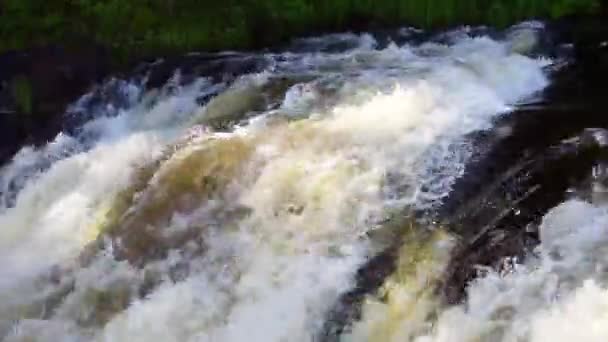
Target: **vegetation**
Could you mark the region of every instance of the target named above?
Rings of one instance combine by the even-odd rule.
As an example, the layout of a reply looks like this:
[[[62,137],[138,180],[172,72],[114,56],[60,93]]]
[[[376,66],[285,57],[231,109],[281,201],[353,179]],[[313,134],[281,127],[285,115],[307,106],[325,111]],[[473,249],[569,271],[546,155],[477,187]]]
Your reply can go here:
[[[11,93],[12,97],[15,101],[17,106],[21,113],[27,114],[31,114],[33,109],[33,92],[31,84],[28,78],[22,75],[19,75],[12,79],[11,86]]]
[[[1,0],[0,5],[0,52],[51,43],[70,44],[77,46],[83,42],[96,42],[125,57],[131,57],[168,52],[193,50],[242,49],[253,48],[275,43],[291,36],[329,30],[340,30],[409,24],[426,27],[459,23],[485,23],[500,26],[526,18],[535,17],[558,17],[577,12],[596,10],[599,0],[224,0],[220,1],[196,0]]]

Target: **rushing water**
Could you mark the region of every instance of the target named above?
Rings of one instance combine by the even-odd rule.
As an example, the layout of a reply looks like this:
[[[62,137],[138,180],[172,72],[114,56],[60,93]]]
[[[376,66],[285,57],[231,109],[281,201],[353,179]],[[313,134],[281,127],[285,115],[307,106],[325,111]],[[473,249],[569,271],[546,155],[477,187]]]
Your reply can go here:
[[[552,75],[570,61],[557,54],[546,55],[537,47],[544,32],[541,23],[526,23],[499,34],[463,28],[421,41],[416,30],[402,30],[388,42],[369,35],[344,34],[301,40],[284,52],[252,55],[230,53],[200,57],[198,71],[177,69],[171,78],[159,82],[155,70],[163,61],[144,66],[131,80],[110,80],[71,106],[66,115],[77,124],[41,148],[25,147],[0,171],[0,337],[7,341],[491,341],[607,341],[608,295],[606,288],[608,207],[602,195],[603,168],[598,165],[589,181],[591,192],[574,196],[550,210],[538,223],[530,222],[539,232],[540,244],[522,260],[511,258],[496,260],[505,265],[484,271],[467,286],[465,299],[452,304],[441,294],[459,249],[484,237],[488,229],[444,212],[468,165],[486,153],[489,145],[510,136],[509,117],[516,108],[540,101]],[[603,130],[568,140],[553,149],[590,145],[601,148],[606,141]],[[502,219],[501,210],[520,202],[506,198],[502,206],[493,204],[492,218]],[[235,64],[237,71],[212,74],[205,67],[224,68]],[[366,285],[364,269],[370,269],[377,285]],[[375,260],[384,257],[383,272],[373,269]],[[538,189],[530,185],[521,200]],[[509,180],[526,167],[522,163]]]

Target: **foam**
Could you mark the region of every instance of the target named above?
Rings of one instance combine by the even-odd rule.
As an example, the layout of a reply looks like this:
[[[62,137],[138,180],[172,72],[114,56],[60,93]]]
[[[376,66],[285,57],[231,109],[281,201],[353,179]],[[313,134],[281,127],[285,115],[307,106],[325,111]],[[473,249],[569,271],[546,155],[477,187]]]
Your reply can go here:
[[[532,257],[524,264],[516,267],[506,275],[492,273],[475,281],[468,290],[467,304],[445,310],[439,317],[432,334],[417,339],[421,341],[462,341],[474,339],[484,341],[511,341],[515,340],[534,341],[606,341],[607,303],[606,275],[604,271],[608,265],[606,254],[608,246],[607,234],[608,210],[605,206],[600,206],[574,199],[560,204],[545,216],[540,227],[541,242],[537,257]]]
[[[99,210],[111,205],[112,194],[128,186],[134,167],[157,159],[167,145],[188,155],[209,138],[222,145],[240,137],[255,151],[246,157],[240,172],[218,190],[219,197],[199,203],[195,211],[176,212],[169,224],[169,232],[194,227],[205,245],[204,253],[194,259],[178,247],[161,264],[172,264],[174,259],[189,263],[189,273],[183,280],[164,279],[146,298],[133,297],[129,307],[108,317],[109,322],[87,329],[64,323],[82,320],[90,303],[79,296],[92,287],[116,284],[115,280],[127,279],[137,285],[141,278],[137,270],[120,266],[115,278],[102,261],[75,271],[76,287],[46,322],[23,321],[14,337],[26,336],[46,323],[56,332],[49,340],[91,337],[101,341],[147,341],[153,339],[168,341],[279,341],[286,340],[311,341],[335,301],[352,286],[355,270],[383,246],[367,235],[375,229],[381,229],[389,211],[432,207],[449,193],[451,184],[460,175],[468,155],[466,134],[491,127],[492,119],[509,111],[510,105],[542,89],[548,83],[542,69],[547,62],[511,53],[505,42],[466,37],[430,56],[416,48],[391,46],[378,51],[370,41],[344,53],[305,54],[275,67],[310,72],[333,86],[337,105],[317,106],[304,116],[301,103],[289,103],[275,111],[269,111],[232,132],[214,133],[202,129],[199,137],[185,144],[170,145],[210,108],[198,108],[195,101],[204,81],[158,102],[146,100],[119,116],[98,118],[85,126],[103,137],[89,150],[55,162],[50,169],[26,185],[17,198],[15,206],[0,215],[0,222],[3,250],[1,275],[11,286],[73,256],[92,238],[86,228],[94,226]],[[323,81],[306,84],[319,91],[305,101],[322,101]],[[233,218],[227,210],[234,206],[248,209],[246,215]],[[298,118],[276,119],[285,108],[298,112]],[[4,292],[16,302],[28,301],[23,292]],[[212,206],[219,208],[212,218],[197,214]],[[104,274],[112,281],[96,283],[93,279]]]

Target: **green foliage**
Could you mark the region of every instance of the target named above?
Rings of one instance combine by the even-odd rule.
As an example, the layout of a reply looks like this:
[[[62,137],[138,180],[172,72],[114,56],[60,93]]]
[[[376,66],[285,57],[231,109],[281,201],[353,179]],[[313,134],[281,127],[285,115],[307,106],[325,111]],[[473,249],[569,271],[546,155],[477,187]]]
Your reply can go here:
[[[31,84],[28,78],[20,75],[15,77],[11,82],[11,92],[14,100],[17,106],[21,113],[26,114],[31,114],[33,110],[33,92]]]
[[[224,0],[220,1],[196,0],[1,0],[0,5],[0,51],[25,48],[35,45],[50,43],[72,44],[77,45],[83,41],[92,41],[111,48],[116,54],[127,59],[144,55],[195,49],[213,50],[220,49],[251,48],[271,44],[294,35],[323,31],[401,25],[407,24],[428,27],[443,25],[484,23],[501,26],[530,17],[559,17],[579,12],[593,11],[599,7],[599,0]]]

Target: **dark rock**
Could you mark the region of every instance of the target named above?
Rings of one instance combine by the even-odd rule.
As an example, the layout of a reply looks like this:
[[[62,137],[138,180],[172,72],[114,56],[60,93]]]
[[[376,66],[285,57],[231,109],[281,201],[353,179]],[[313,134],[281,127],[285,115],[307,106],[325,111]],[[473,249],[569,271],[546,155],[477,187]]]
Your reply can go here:
[[[103,49],[95,47],[83,47],[77,50],[69,50],[53,46],[22,51],[8,52],[0,55],[0,164],[4,164],[19,148],[26,144],[39,145],[53,138],[63,127],[63,114],[67,106],[85,92],[93,84],[100,81],[110,70],[110,59]],[[17,81],[22,84],[20,92],[26,94],[16,94],[14,85]]]
[[[608,125],[603,87],[608,69],[608,44],[603,43],[608,39],[608,26],[591,20],[586,25],[576,21],[555,23],[552,29],[560,43],[572,44],[571,63],[553,75],[552,85],[544,91],[543,102],[525,106],[497,123],[496,127],[509,127],[509,133],[504,136],[489,132],[476,136],[477,144],[485,147],[467,167],[465,175],[457,182],[439,214],[462,239],[463,243],[457,250],[452,260],[440,291],[448,304],[455,304],[464,301],[468,283],[478,276],[479,265],[499,270],[504,261],[512,257],[525,258],[539,242],[534,228],[547,211],[567,199],[571,190],[584,186],[594,166],[607,160],[608,149],[601,140]]]
[[[354,287],[340,297],[337,303],[328,314],[320,333],[315,341],[324,342],[339,341],[342,333],[348,329],[349,325],[361,318],[361,307],[366,295],[377,292],[384,283],[385,279],[391,275],[395,270],[396,266],[395,262],[398,256],[399,244],[394,244],[380,254],[372,258],[361,268],[356,273]]]

